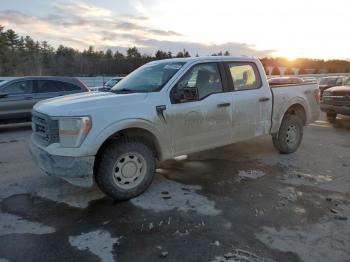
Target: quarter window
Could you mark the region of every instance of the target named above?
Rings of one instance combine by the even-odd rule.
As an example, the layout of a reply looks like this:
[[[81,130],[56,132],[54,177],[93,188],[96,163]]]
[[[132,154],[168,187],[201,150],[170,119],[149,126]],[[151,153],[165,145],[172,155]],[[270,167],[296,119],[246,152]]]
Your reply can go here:
[[[172,97],[177,99],[173,99],[173,103],[180,103],[193,101],[202,99],[210,95],[215,93],[219,93],[223,91],[221,79],[218,67],[216,63],[209,63],[205,64],[201,64],[193,66],[180,80],[177,84],[172,91]]]
[[[233,83],[235,90],[244,90],[257,89],[261,87],[262,83],[261,84],[261,79],[259,73],[255,65],[256,64],[239,62],[240,63],[230,63],[228,64],[230,72],[232,77]]]

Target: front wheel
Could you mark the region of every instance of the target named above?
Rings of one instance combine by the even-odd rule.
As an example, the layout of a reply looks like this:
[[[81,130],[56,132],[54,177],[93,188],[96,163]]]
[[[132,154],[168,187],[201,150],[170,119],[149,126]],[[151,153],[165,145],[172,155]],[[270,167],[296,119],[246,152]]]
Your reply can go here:
[[[142,143],[137,141],[117,140],[108,145],[101,154],[99,161],[95,178],[98,185],[104,193],[116,200],[126,200],[137,196],[144,192],[150,185],[153,179],[155,171],[155,159],[154,152],[149,147]]]
[[[293,115],[286,115],[283,119],[278,133],[273,135],[272,138],[274,147],[282,154],[287,154],[295,152],[298,148],[302,140],[303,136],[303,126],[301,120],[297,116]]]

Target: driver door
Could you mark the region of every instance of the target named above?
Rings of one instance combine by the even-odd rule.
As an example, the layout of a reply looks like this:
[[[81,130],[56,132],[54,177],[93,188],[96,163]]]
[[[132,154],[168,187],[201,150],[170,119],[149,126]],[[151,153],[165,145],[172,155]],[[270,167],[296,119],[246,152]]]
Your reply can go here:
[[[171,99],[171,103],[165,113],[168,132],[171,135],[174,155],[180,155],[229,144],[231,140],[232,108],[231,102],[232,100],[231,92],[224,92],[224,87],[223,82],[226,83],[226,80],[222,81],[224,76],[220,71],[220,67],[218,63],[204,63],[195,65],[187,71],[173,88],[170,93]]]

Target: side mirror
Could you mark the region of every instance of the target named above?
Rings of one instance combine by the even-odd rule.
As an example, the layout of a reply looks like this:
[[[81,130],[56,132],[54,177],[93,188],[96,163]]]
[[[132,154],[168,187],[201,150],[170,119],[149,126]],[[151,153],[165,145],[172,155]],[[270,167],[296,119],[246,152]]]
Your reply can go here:
[[[186,102],[198,100],[198,89],[195,87],[180,87],[178,86],[171,91],[171,99],[173,103],[180,103],[181,101]]]
[[[8,95],[8,93],[6,93],[0,92],[0,98],[6,98]]]
[[[187,87],[183,88],[183,91],[184,99],[188,101],[194,101],[199,99],[199,95],[198,88],[196,87]]]

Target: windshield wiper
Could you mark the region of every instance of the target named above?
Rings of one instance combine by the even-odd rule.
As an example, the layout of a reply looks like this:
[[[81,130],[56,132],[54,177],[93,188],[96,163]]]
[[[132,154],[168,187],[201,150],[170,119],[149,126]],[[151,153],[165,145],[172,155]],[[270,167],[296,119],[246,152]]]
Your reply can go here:
[[[134,92],[137,90],[126,89],[128,88],[123,88],[121,89],[111,90],[112,92],[117,93],[122,92],[120,93],[125,92]]]

